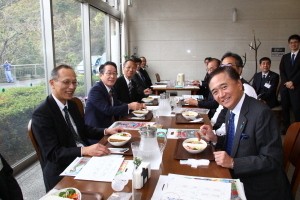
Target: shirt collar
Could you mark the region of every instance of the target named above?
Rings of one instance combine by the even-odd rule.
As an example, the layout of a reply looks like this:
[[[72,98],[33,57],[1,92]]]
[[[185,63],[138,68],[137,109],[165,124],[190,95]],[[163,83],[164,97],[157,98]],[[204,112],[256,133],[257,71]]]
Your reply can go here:
[[[103,83],[103,84],[106,88],[108,92],[109,93],[111,89],[111,88],[107,86]]]
[[[269,73],[269,70],[265,75],[262,71],[262,78],[263,76],[264,74],[266,79]]]
[[[296,58],[299,51],[298,49],[296,52],[291,52],[291,58],[293,53],[294,55],[295,53],[295,58]]]
[[[63,111],[63,110],[66,105],[68,109],[68,102],[67,100],[65,105],[57,99],[54,95],[53,93],[52,95],[58,106],[61,111]]]
[[[241,98],[237,105],[236,106],[232,111],[236,116],[238,114],[239,115],[241,108],[245,98],[245,93],[244,93]]]
[[[124,77],[126,81],[127,85],[132,81],[130,80],[128,80],[124,75]]]

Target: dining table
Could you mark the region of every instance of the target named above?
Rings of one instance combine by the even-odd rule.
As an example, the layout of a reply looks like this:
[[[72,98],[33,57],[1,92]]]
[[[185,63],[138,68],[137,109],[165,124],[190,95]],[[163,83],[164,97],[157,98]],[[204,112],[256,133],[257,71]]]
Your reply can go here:
[[[190,91],[191,93],[191,95],[197,95],[197,92],[201,89],[197,86],[190,86],[176,87],[164,86],[158,85],[160,86],[153,86],[152,89],[155,93],[155,95],[159,95],[160,92],[166,92],[167,90],[170,91]]]
[[[142,188],[138,190],[133,191],[141,195],[140,199],[146,200],[151,199],[157,184],[160,175],[177,174],[193,176],[209,177],[220,178],[231,178],[229,170],[220,166],[218,166],[214,160],[211,160],[208,166],[202,167],[193,168],[189,165],[180,164],[180,160],[174,158],[174,154],[178,140],[179,139],[168,139],[164,151],[163,150],[162,162],[158,170],[151,170],[151,176]],[[111,182],[105,182],[82,180],[77,180],[70,176],[65,176],[55,187],[55,189],[60,189],[69,187],[73,187],[85,192],[101,194],[102,199],[106,200],[111,196],[114,191],[111,186]],[[174,116],[160,116],[160,122],[163,126],[164,129],[172,128],[177,129],[199,129],[201,125],[210,123],[209,117],[205,114],[201,114],[204,120],[202,124],[177,124]],[[131,179],[121,192],[131,193],[132,191]],[[125,131],[131,133],[132,137],[140,137],[139,131],[135,130],[127,130]],[[100,141],[100,143],[105,144],[107,143],[108,136],[104,136]],[[125,160],[131,160],[134,158],[129,155],[125,156]],[[153,117],[150,121],[154,121]]]

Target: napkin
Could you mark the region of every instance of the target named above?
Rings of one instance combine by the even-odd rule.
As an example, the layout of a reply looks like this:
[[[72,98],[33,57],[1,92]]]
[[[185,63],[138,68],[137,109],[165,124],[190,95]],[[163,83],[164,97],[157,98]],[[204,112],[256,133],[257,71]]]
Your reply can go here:
[[[187,160],[180,160],[180,164],[186,164],[191,165],[192,168],[197,168],[199,166],[208,166],[210,162],[209,160],[205,159],[198,159],[200,160],[193,159],[189,159]]]
[[[203,120],[203,118],[198,118],[196,119],[189,122],[199,122]]]

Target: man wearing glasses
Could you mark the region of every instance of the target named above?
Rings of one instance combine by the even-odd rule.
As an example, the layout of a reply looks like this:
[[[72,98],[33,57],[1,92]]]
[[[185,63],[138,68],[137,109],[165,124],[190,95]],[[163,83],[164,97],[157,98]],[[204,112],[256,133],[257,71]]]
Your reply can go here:
[[[300,85],[299,87],[300,81],[300,56],[298,56],[299,51],[300,39],[300,35],[291,35],[288,40],[290,49],[291,49],[291,53],[285,54],[282,58],[280,63],[280,67],[281,85],[280,91],[282,104],[282,116],[284,128],[281,133],[281,134],[285,135],[288,128],[290,124],[290,108],[293,111],[296,122],[300,122]]]
[[[71,100],[78,84],[74,70],[69,65],[61,65],[52,69],[50,83],[52,93],[36,108],[32,116],[32,129],[40,151],[42,160],[41,165],[45,184],[47,192],[53,188],[63,177],[59,176],[76,157],[87,156],[101,156],[111,154],[108,148],[98,143],[91,145],[86,138],[96,139],[100,140],[105,133],[110,135],[124,130],[119,128],[106,129],[102,128],[97,128],[85,125],[84,120],[80,113],[76,103]]]
[[[104,64],[99,67],[99,73],[100,81],[96,83],[91,89],[88,95],[88,98],[85,110],[85,123],[90,126],[101,128],[105,128],[110,126],[113,122],[119,120],[119,116],[125,116],[129,114],[129,110],[135,110],[142,109],[143,105],[139,103],[134,102],[127,104],[122,104],[117,98],[117,93],[113,87],[116,82],[118,73],[117,72],[117,65],[113,62],[108,61]],[[88,140],[93,144],[99,141],[96,140],[92,140],[94,141]]]

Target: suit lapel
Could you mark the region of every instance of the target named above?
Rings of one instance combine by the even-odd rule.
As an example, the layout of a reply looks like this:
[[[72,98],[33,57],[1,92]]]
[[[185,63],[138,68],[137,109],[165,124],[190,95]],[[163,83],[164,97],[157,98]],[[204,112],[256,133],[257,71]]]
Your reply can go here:
[[[241,136],[244,130],[247,123],[247,119],[245,115],[248,113],[249,107],[248,108],[249,102],[249,98],[246,94],[245,97],[245,98],[241,108],[239,117],[236,129],[235,134],[233,145],[231,153],[231,157],[235,157],[236,153],[240,143]]]
[[[110,97],[106,87],[102,81],[98,82],[98,83],[101,89],[102,90],[107,92],[104,92],[105,97],[108,103],[109,102],[110,104]],[[113,92],[114,95],[114,91],[111,87],[111,89]]]

